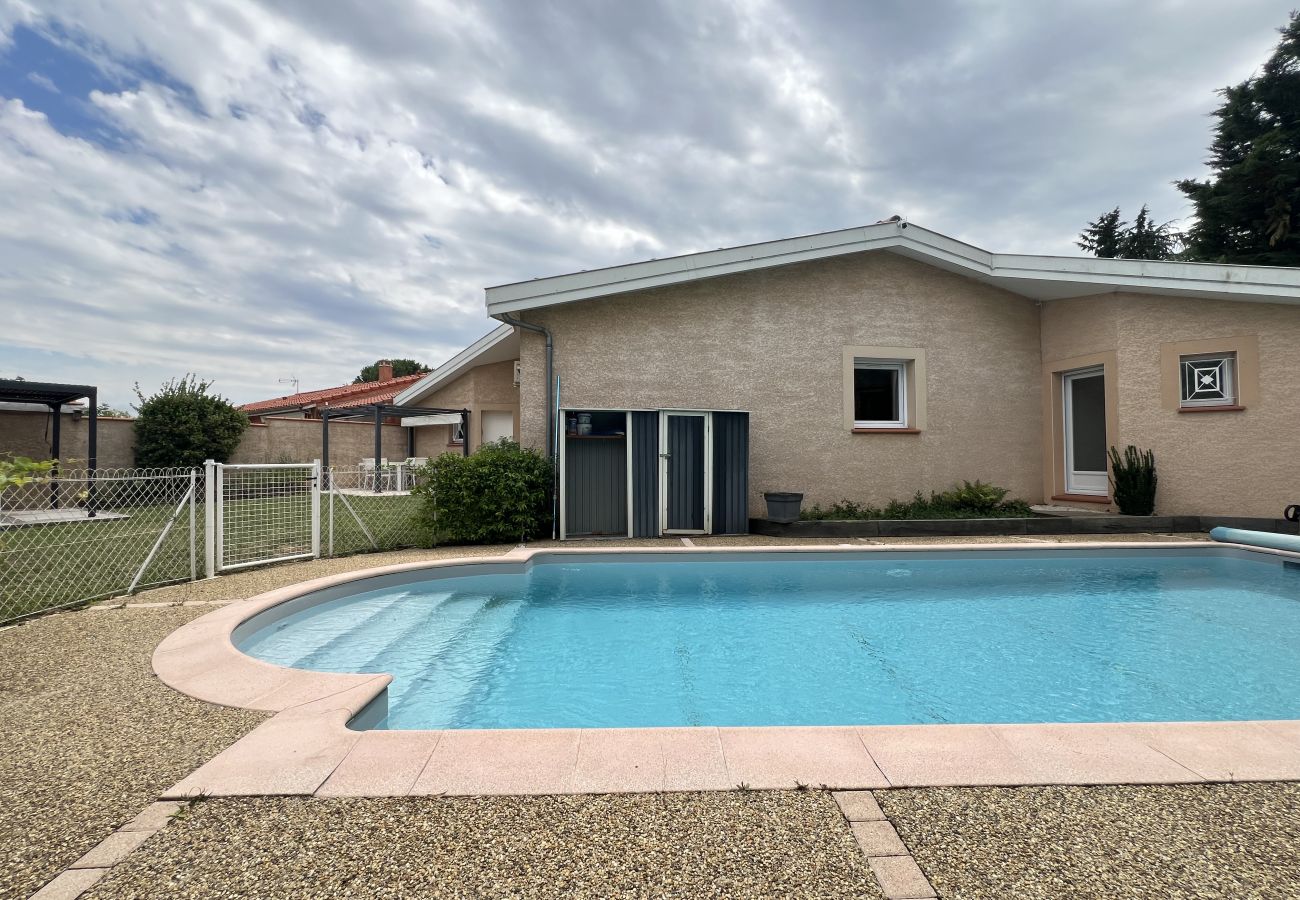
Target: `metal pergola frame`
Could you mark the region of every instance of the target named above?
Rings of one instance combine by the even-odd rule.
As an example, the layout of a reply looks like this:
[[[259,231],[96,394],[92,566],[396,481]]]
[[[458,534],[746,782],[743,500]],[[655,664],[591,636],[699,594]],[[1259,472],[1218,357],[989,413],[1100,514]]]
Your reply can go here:
[[[0,379],[0,402],[13,402],[43,404],[52,410],[51,455],[54,462],[54,473],[57,477],[61,451],[61,422],[62,406],[74,400],[87,399],[89,423],[87,446],[87,516],[92,517],[96,516],[94,474],[97,467],[97,386]],[[57,482],[51,486],[51,500],[53,508],[59,508],[59,495]]]
[[[454,409],[380,403],[337,409],[325,408],[321,410],[322,426],[322,471],[328,478],[329,464],[329,423],[331,419],[359,419],[372,418],[374,425],[374,456],[376,468],[383,456],[382,445],[382,431],[385,417],[393,417],[435,415],[460,415],[463,436],[462,455],[469,456],[469,421],[470,411],[466,409]],[[414,457],[415,426],[401,426],[407,428],[408,457]],[[380,492],[380,480],[375,478],[375,491]]]

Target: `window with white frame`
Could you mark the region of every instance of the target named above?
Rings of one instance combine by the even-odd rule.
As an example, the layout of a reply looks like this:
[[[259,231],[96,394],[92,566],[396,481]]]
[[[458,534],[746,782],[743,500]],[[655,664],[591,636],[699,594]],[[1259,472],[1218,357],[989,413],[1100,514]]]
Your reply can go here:
[[[465,439],[464,432],[464,425],[463,420],[455,423],[451,427],[451,433],[450,444],[463,444]]]
[[[854,358],[853,376],[853,408],[855,428],[906,428],[908,424],[907,383],[907,361]]]
[[[1236,404],[1236,353],[1215,353],[1210,354],[1185,355],[1180,357],[1180,406],[1185,407],[1212,406],[1230,406]]]

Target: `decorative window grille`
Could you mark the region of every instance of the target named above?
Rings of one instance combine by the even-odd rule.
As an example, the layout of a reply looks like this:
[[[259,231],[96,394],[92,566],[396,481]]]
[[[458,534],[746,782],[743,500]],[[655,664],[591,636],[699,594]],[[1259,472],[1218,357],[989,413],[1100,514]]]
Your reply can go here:
[[[897,360],[854,359],[853,379],[854,426],[858,428],[906,428],[908,424],[906,362]]]
[[[1236,403],[1235,366],[1236,355],[1219,353],[1180,357],[1180,403],[1184,407],[1232,405]]]

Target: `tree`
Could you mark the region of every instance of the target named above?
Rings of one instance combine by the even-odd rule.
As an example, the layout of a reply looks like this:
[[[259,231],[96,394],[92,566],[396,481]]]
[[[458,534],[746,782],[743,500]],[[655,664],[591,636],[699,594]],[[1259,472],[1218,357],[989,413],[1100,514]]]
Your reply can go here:
[[[1185,179],[1176,185],[1195,205],[1196,222],[1188,232],[1188,257],[1201,261],[1286,266],[1300,266],[1300,143],[1300,15],[1293,12],[1287,25],[1279,30],[1283,37],[1259,74],[1219,92],[1224,101],[1214,113],[1218,120],[1208,162],[1213,174],[1207,180]]]
[[[1076,243],[1080,248],[1101,258],[1164,260],[1176,257],[1183,239],[1182,234],[1174,228],[1172,221],[1157,225],[1151,221],[1148,206],[1144,204],[1132,225],[1121,218],[1121,210],[1117,207],[1087,225]]]
[[[399,377],[416,374],[422,374],[430,371],[428,366],[410,359],[390,359],[393,369],[393,377]],[[361,368],[359,375],[353,380],[352,384],[359,384],[369,382],[375,382],[379,381],[378,369],[379,363],[386,360],[378,360],[374,363]]]
[[[1080,239],[1076,245],[1100,258],[1115,258],[1120,256],[1122,236],[1127,222],[1121,220],[1121,214],[1119,206],[1089,224],[1080,235]]]
[[[130,418],[130,413],[116,408],[106,403],[98,404],[96,413],[98,417],[105,418]]]
[[[249,423],[247,416],[222,397],[209,391],[212,382],[201,381],[193,374],[165,382],[157,393],[145,398],[137,383],[135,390],[139,401],[135,426],[135,461],[137,466],[151,468],[200,466],[207,458],[226,463],[237,447]]]

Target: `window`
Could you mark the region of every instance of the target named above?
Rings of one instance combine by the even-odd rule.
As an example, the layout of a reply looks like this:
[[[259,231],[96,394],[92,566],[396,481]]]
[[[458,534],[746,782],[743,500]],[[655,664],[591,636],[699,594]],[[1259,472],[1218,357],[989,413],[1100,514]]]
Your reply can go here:
[[[1236,366],[1236,353],[1218,353],[1214,354],[1185,355],[1180,357],[1180,406],[1185,407],[1234,406],[1237,402],[1235,370]]]
[[[853,370],[853,423],[855,428],[904,428],[908,427],[907,402],[907,361],[865,359],[855,358]]]
[[[456,423],[451,426],[451,435],[449,443],[454,444],[463,444],[465,439],[464,432],[464,425],[463,420]]]

